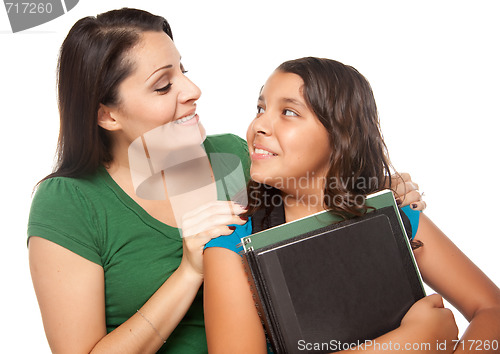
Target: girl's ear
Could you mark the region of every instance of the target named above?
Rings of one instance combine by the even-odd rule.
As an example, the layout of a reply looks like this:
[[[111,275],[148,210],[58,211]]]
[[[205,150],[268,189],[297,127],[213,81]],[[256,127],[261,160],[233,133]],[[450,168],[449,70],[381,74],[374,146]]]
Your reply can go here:
[[[112,108],[102,104],[101,103],[98,112],[98,125],[104,129],[110,131],[115,131],[120,129],[121,128],[120,123],[116,120],[115,115],[117,111],[117,109],[116,108]]]

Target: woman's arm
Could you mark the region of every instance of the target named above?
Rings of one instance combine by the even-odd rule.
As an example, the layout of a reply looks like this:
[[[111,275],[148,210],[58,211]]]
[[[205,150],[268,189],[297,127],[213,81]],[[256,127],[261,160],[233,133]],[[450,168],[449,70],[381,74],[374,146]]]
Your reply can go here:
[[[204,284],[204,301],[205,323],[209,353],[226,353],[230,354],[243,353],[267,353],[265,336],[261,322],[257,313],[241,258],[238,254],[227,249],[216,247],[205,249],[204,260],[205,279]]]
[[[164,343],[160,337],[167,338],[180,321],[190,306],[202,282],[202,276],[186,266],[181,265],[156,292],[140,310],[159,332],[160,336],[138,312],[111,333],[106,334],[104,280],[104,273],[102,267],[48,240],[38,237],[31,237],[29,247],[30,265],[34,287],[36,292],[49,345],[54,353],[155,353]]]
[[[464,315],[466,319],[470,321],[470,325],[462,337],[456,352],[471,352],[475,348],[487,353],[486,347],[478,341],[486,341],[500,343],[500,290],[481,270],[460,251],[428,217],[422,214],[420,220],[416,238],[422,241],[424,246],[414,251],[423,278],[426,283],[445,298]]]
[[[30,266],[35,290],[41,310],[45,330],[52,352],[60,353],[155,353],[164,343],[187,312],[203,281],[202,253],[204,244],[214,237],[229,234],[233,231],[224,225],[245,223],[234,212],[244,212],[242,208],[225,202],[217,202],[189,213],[183,223],[183,256],[180,266],[148,300],[140,310],[108,335],[106,330],[105,311],[104,273],[102,267],[52,242],[40,237],[32,236],[29,243]]]

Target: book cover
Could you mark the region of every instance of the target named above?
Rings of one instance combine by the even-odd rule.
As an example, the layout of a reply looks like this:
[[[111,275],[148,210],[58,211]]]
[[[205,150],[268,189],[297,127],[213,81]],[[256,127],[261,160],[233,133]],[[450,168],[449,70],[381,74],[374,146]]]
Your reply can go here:
[[[395,201],[390,191],[383,191],[367,197],[367,204],[374,209],[363,216],[343,221],[340,217],[327,211],[316,214],[260,232],[242,239],[245,251],[244,262],[258,311],[272,345],[276,353],[326,353],[341,350],[377,337],[399,326],[401,319],[414,302],[425,296],[420,276]]]

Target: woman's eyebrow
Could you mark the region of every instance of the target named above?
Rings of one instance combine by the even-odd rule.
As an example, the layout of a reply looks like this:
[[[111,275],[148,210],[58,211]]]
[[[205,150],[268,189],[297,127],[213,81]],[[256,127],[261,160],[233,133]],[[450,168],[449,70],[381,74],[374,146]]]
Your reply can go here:
[[[157,72],[164,69],[169,69],[173,67],[173,65],[171,64],[167,65],[161,67],[157,69],[147,77],[145,81],[149,80],[149,78],[155,74]]]

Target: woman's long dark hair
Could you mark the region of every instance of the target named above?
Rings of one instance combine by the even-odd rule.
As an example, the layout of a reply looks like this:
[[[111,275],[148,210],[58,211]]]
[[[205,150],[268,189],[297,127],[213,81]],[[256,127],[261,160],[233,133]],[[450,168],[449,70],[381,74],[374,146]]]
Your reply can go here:
[[[169,37],[173,38],[169,24],[164,18],[141,10],[125,8],[100,14],[95,17],[85,17],[76,22],[69,32],[60,49],[58,65],[58,102],[60,118],[60,130],[57,148],[56,162],[53,172],[42,180],[57,176],[77,177],[93,172],[101,165],[108,163],[112,160],[110,142],[107,132],[98,125],[98,112],[100,104],[111,105],[119,103],[118,88],[120,84],[134,69],[134,63],[127,59],[127,52],[140,41],[141,33],[148,31],[165,32]]]
[[[370,84],[356,69],[334,60],[309,57],[284,62],[275,70],[287,73],[292,73],[301,77],[304,83],[302,90],[306,103],[329,133],[330,149],[331,149],[330,164],[325,181],[323,205],[329,210],[344,217],[351,215],[361,215],[367,211],[366,203],[359,203],[360,199],[364,201],[365,196],[391,186],[391,165],[380,128],[377,107]],[[270,206],[269,200],[277,191],[267,186],[250,180],[249,189],[250,213],[257,211],[256,206]]]

